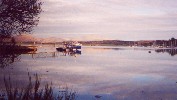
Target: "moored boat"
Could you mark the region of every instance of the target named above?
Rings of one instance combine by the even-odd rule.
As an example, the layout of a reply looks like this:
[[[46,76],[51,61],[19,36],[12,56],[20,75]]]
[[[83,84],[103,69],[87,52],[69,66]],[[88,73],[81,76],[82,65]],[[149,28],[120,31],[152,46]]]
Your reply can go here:
[[[71,51],[81,49],[81,45],[83,45],[77,42],[68,42],[70,43],[65,43],[64,42],[63,47],[60,47],[56,48],[56,50],[61,51]]]

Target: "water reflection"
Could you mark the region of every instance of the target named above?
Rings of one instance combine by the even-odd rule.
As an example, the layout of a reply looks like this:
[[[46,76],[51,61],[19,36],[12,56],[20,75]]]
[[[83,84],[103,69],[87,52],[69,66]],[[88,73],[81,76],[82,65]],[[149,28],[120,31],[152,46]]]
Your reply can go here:
[[[177,54],[177,49],[167,49],[169,48],[165,49],[160,49],[148,48],[136,47],[136,48],[122,47],[118,48],[120,47],[116,48],[115,46],[115,48],[107,47],[101,48],[103,47],[97,47],[93,49],[104,50],[114,50],[118,51],[119,49],[119,51],[124,50],[137,50],[135,51],[140,50],[140,51],[144,50],[148,51],[150,54],[152,50],[153,51],[154,51],[158,53],[167,53],[172,56],[176,56]]]
[[[4,52],[0,51],[0,68],[5,68],[6,66],[10,66],[12,63],[20,61],[21,57],[20,55],[25,54],[30,54],[33,59],[38,58],[53,58],[61,56],[72,56],[77,57],[75,56],[81,55],[81,51],[77,50],[75,51],[64,51],[48,52],[40,52],[36,53],[35,51],[27,52]]]
[[[20,61],[21,58],[20,55],[25,54],[33,54],[37,51],[19,51],[21,52],[15,51],[10,51],[12,52],[6,51],[0,51],[0,68],[4,68],[12,64],[12,63]]]
[[[13,70],[0,70],[4,73],[11,72],[16,78],[19,83],[24,83],[25,81],[24,74],[27,68],[31,73],[40,73],[43,80],[48,81],[52,81],[54,86],[58,86],[58,84],[62,86],[66,85],[78,91],[79,100],[93,100],[97,99],[106,100],[143,100],[144,98],[148,98],[152,100],[156,100],[159,98],[165,99],[168,98],[168,94],[172,96],[169,100],[172,100],[177,97],[176,76],[177,71],[176,68],[177,63],[176,61],[176,57],[170,57],[169,55],[163,54],[154,53],[156,49],[150,49],[118,48],[117,47],[108,49],[104,49],[105,47],[99,47],[99,49],[94,49],[97,47],[85,47],[82,49],[83,55],[76,58],[71,56],[72,54],[79,55],[82,53],[68,52],[60,52],[55,50],[55,48],[49,48],[45,50],[35,53],[31,55],[21,55],[21,62],[17,64]],[[149,50],[153,52],[150,55],[148,52]],[[41,59],[35,59],[36,58],[43,58]],[[4,75],[0,73],[2,77]],[[30,59],[33,57],[34,59]],[[44,82],[41,83],[44,84]]]
[[[55,52],[38,52],[40,53],[36,53],[32,54],[32,58],[34,59],[35,58],[50,58],[50,57],[54,58],[58,56],[59,55]]]
[[[0,52],[0,68],[4,68],[15,62],[19,61],[20,60],[20,56],[19,55],[21,54],[12,53]]]
[[[72,56],[76,57],[77,55],[81,55],[81,51],[77,50],[78,51],[63,51],[49,52],[43,52],[33,53],[32,56],[33,59],[38,58],[55,58],[61,56]]]
[[[177,49],[158,49],[156,50],[155,51],[155,52],[160,53],[167,53],[172,56],[173,56],[177,55]]]
[[[60,52],[64,55],[62,56],[67,56],[67,55],[71,56],[75,56],[76,58],[77,55],[81,55],[81,51],[77,50],[69,51],[65,51],[61,50],[63,51],[57,51]]]

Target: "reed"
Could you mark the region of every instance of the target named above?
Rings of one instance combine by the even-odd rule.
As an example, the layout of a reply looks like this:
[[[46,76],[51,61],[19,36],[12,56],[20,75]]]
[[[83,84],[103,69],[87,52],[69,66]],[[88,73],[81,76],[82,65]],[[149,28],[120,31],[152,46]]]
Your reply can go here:
[[[24,88],[18,89],[20,88],[14,88],[11,81],[11,77],[9,75],[8,80],[5,76],[4,78],[5,92],[5,93],[0,92],[0,100],[76,100],[76,92],[73,92],[67,88],[66,88],[63,90],[57,90],[59,91],[56,96],[56,93],[55,95],[53,89],[52,84],[47,84],[42,88],[40,88],[41,82],[37,74],[35,74],[35,80],[36,81],[32,82],[32,79],[30,75],[28,73],[29,81],[28,85]]]

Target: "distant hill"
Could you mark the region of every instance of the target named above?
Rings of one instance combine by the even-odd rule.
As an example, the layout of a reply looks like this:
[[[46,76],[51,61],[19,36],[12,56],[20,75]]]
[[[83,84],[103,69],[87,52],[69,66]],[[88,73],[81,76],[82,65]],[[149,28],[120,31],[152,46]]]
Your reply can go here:
[[[16,42],[30,43],[32,42],[43,43],[50,43],[63,42],[64,40],[64,39],[52,37],[46,38],[39,38],[32,36],[34,35],[28,34],[21,34],[23,35],[19,35],[14,37]]]
[[[61,42],[65,41],[65,40],[61,38],[50,37],[48,38],[44,38],[40,39],[40,43],[54,43]]]
[[[36,38],[33,36],[29,34],[21,34],[23,35],[19,35],[14,37],[16,42],[24,42],[22,43],[31,42],[37,42],[41,40],[37,38]]]

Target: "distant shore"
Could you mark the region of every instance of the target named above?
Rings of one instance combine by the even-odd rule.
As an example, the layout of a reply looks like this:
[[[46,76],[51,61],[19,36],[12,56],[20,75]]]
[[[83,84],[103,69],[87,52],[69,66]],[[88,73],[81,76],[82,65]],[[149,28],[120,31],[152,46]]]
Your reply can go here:
[[[145,40],[135,41],[131,41],[115,40],[109,40],[93,41],[77,41],[80,43],[84,46],[122,46],[137,47],[147,47],[162,48],[176,48],[177,46],[177,39],[173,38],[172,39],[166,40]],[[42,43],[35,41],[37,42],[32,42],[18,43],[21,44],[36,44],[51,45],[61,45],[65,42],[69,42],[71,41],[55,42],[56,43],[52,42],[46,42]]]
[[[177,47],[177,39],[173,38],[172,38],[168,40],[146,40],[132,41],[116,40],[107,40],[91,41],[77,41],[80,43],[84,46],[122,46],[137,47],[148,47],[163,48],[173,48]],[[48,45],[61,45],[65,42],[70,42],[72,41],[67,41],[53,42],[41,41],[43,42],[39,41],[33,41],[25,40],[27,41],[19,42],[21,41],[17,41],[15,42],[19,45],[35,45],[39,44]],[[8,45],[8,42],[7,43]]]

